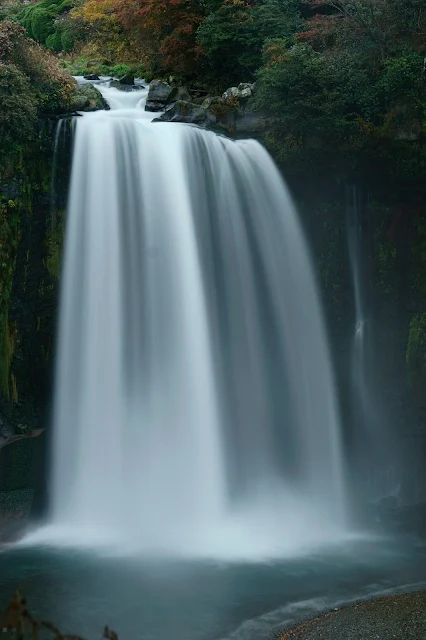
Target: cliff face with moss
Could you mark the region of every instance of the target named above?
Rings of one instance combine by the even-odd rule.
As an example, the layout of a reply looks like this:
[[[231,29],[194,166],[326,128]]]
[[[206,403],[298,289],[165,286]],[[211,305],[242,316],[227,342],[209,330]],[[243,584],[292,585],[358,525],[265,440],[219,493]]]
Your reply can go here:
[[[5,20],[0,27],[0,325],[0,525],[6,517],[13,520],[26,514],[31,506],[37,484],[42,478],[42,451],[46,451],[40,431],[46,426],[48,418],[58,290],[59,265],[62,236],[64,198],[51,202],[52,172],[54,154],[58,159],[57,182],[66,179],[59,192],[66,194],[67,170],[62,171],[68,157],[59,159],[55,144],[56,118],[54,114],[70,110],[75,92],[74,83],[42,49],[26,38],[22,27]]]

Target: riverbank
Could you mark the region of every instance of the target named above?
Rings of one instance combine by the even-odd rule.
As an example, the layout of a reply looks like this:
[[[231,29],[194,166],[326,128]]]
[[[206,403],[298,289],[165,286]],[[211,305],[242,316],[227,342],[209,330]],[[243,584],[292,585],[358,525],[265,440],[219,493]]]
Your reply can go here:
[[[394,594],[355,604],[332,611],[303,623],[280,636],[280,640],[391,640],[424,640],[426,636],[426,590],[401,594]]]

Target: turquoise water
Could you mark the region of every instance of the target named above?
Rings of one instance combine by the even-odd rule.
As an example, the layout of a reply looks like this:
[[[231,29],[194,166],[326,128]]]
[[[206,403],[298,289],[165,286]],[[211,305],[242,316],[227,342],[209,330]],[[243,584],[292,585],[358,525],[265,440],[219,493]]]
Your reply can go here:
[[[230,638],[237,640],[265,640],[287,625],[314,612],[336,606],[341,602],[401,586],[426,581],[426,547],[412,542],[369,541],[353,543],[330,552],[297,559],[265,564],[227,564],[195,562],[157,562],[134,558],[102,556],[91,551],[19,547],[0,552],[0,601],[4,604],[17,587],[27,596],[30,609],[34,615],[46,618],[59,625],[63,632],[72,632],[91,638],[100,637],[104,625],[108,624],[119,634],[120,640],[143,638],[147,640],[210,640]]]

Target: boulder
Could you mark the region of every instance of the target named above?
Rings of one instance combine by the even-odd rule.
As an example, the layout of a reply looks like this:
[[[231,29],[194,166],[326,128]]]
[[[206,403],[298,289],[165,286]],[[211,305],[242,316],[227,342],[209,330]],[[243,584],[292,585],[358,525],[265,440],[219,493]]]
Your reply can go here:
[[[170,105],[178,101],[188,102],[192,102],[191,96],[187,88],[183,87],[177,87],[173,88],[167,100],[166,105]]]
[[[250,83],[241,83],[236,87],[231,87],[226,90],[222,96],[224,100],[228,100],[233,99],[242,100],[250,98],[254,93],[255,89],[255,85]]]
[[[129,92],[138,91],[142,89],[143,89],[143,87],[139,85],[126,85],[122,84],[117,80],[112,80],[109,86],[117,89],[124,92]]]
[[[17,539],[23,533],[31,511],[38,480],[39,462],[45,443],[42,439],[42,430],[35,430],[19,436],[13,435],[0,449],[0,543],[11,542]]]
[[[206,99],[206,97],[204,94],[203,96],[199,96],[193,97],[191,99],[192,103],[197,104],[197,105],[201,106]]]
[[[209,97],[204,99],[201,105],[204,109],[208,110],[215,104],[223,104],[224,102],[222,98],[220,97]]]
[[[98,75],[94,74],[91,74],[84,76],[84,79],[90,81],[99,81],[100,79]]]
[[[135,79],[133,74],[132,73],[128,73],[118,79],[119,84],[122,85],[129,86],[133,86],[135,82]]]
[[[145,109],[146,111],[155,112],[164,111],[168,103],[169,98],[173,91],[173,88],[167,83],[160,80],[153,80],[150,84]]]
[[[200,106],[193,103],[179,100],[167,109],[163,115],[159,119],[160,121],[167,122],[177,122],[202,125],[206,124],[207,116],[206,110]]]
[[[84,85],[79,85],[75,92],[74,92],[70,111],[84,111],[88,112],[100,110],[109,110],[109,106],[99,91],[91,84]]]
[[[72,100],[71,111],[83,111],[90,106],[90,101],[88,97],[79,93],[75,93]]]

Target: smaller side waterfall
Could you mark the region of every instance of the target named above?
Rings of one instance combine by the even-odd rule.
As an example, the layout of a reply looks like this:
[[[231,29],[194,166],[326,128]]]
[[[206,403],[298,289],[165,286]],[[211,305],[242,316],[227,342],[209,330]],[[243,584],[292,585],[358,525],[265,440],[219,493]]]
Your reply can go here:
[[[365,233],[363,225],[363,212],[368,203],[364,200],[361,189],[353,185],[346,190],[346,221],[348,252],[352,276],[355,314],[352,343],[351,368],[350,374],[352,395],[352,420],[354,433],[353,448],[355,452],[358,480],[364,501],[376,500],[399,491],[399,467],[396,461],[392,422],[386,411],[380,398],[380,386],[377,376],[375,365],[378,355],[374,339],[374,329],[372,321],[372,313],[367,301],[369,297],[367,292],[368,276],[366,265],[371,258],[366,250]]]
[[[351,374],[352,384],[357,397],[358,411],[365,428],[374,428],[370,403],[366,366],[366,347],[367,343],[366,334],[368,330],[365,305],[365,293],[364,289],[365,279],[363,253],[363,233],[361,213],[362,209],[361,194],[355,185],[347,189],[346,197],[347,201],[347,236],[348,250],[351,269],[354,295],[355,316],[351,364]]]

